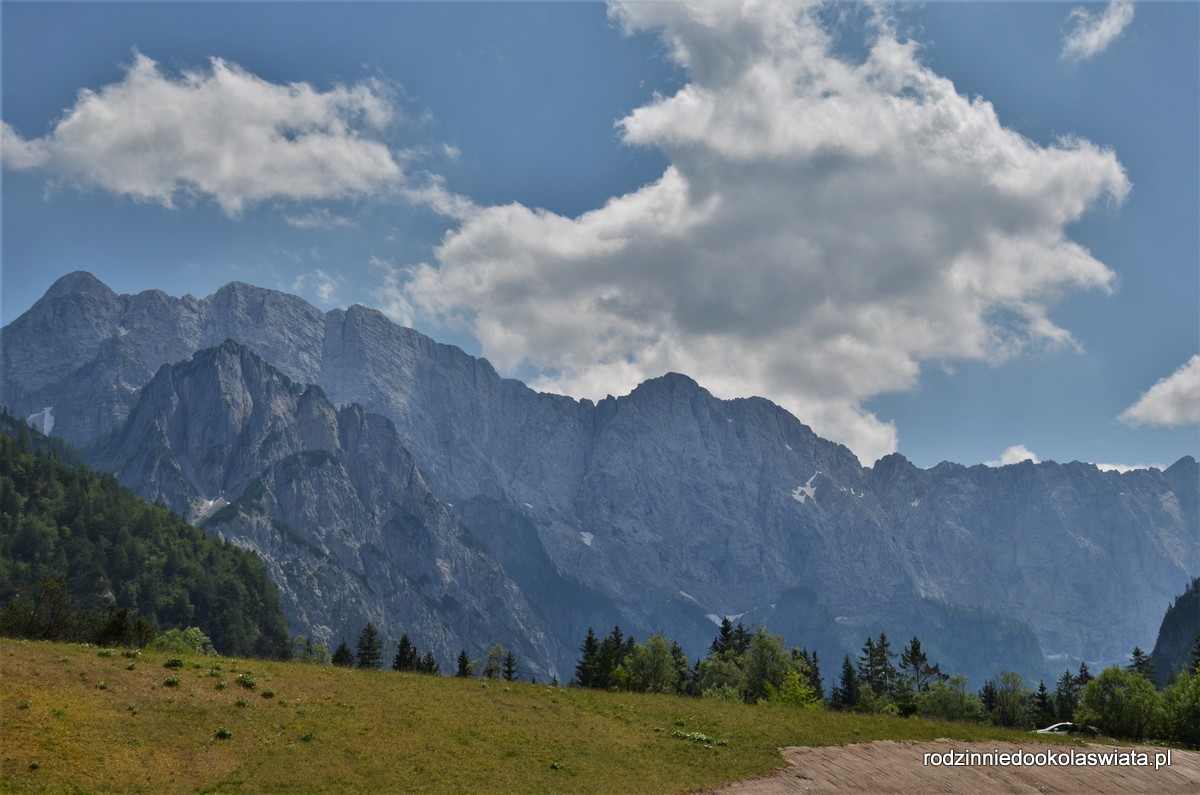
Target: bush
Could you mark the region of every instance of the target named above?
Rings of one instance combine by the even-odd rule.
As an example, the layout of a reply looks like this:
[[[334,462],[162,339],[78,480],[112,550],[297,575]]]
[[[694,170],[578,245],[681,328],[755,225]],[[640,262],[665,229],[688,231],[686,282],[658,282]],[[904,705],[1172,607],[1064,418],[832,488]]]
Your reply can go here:
[[[212,642],[199,628],[190,627],[184,630],[172,629],[156,637],[147,647],[153,650],[181,654],[193,654],[209,656],[216,656],[217,652],[214,648]]]
[[[1200,672],[1190,673],[1180,673],[1176,680],[1164,690],[1162,695],[1165,738],[1200,749]]]
[[[256,680],[253,675],[248,672],[240,673],[236,680],[237,684],[244,688],[252,690],[256,688],[257,684]]]
[[[181,685],[181,681],[180,677],[176,676],[170,676],[163,680],[164,686],[169,687],[177,687]]]
[[[1087,684],[1075,714],[1075,722],[1087,725],[1095,725],[1113,737],[1124,738],[1140,741],[1159,719],[1162,709],[1161,699],[1154,687],[1145,677],[1113,665]]]

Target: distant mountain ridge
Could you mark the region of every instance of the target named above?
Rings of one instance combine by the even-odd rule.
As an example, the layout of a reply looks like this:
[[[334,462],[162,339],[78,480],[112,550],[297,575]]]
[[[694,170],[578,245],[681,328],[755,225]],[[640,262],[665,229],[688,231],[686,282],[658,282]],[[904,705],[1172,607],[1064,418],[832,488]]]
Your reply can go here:
[[[363,306],[323,313],[295,296],[232,282],[205,299],[173,298],[156,291],[121,297],[86,273],[61,278],[37,304],[2,330],[1,400],[26,417],[49,408],[55,435],[92,448],[127,420],[157,369],[233,338],[296,382],[318,384],[336,406],[355,403],[388,418],[437,498],[449,504],[507,572],[555,639],[560,672],[589,625],[617,624],[639,638],[657,630],[673,634],[693,655],[705,649],[722,614],[760,621],[832,659],[878,630],[919,633],[928,648],[947,656],[945,667],[980,676],[1008,666],[1034,675],[1078,661],[1122,660],[1134,645],[1150,646],[1163,606],[1200,570],[1197,463],[1187,456],[1165,471],[1103,472],[1088,464],[1027,463],[996,469],[945,464],[923,471],[896,454],[864,469],[849,450],[819,437],[783,409],[761,398],[718,400],[688,377],[672,373],[597,403],[535,392],[452,346],[440,344]],[[223,456],[245,455],[234,438]]]

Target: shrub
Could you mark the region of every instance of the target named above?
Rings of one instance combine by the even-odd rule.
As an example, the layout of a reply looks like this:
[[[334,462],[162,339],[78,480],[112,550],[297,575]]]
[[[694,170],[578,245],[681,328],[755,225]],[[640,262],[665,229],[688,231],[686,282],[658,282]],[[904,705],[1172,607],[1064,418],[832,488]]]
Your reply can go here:
[[[174,669],[182,668],[184,664],[183,660],[180,658],[168,658],[163,664],[163,668]]]
[[[99,657],[112,657],[114,653],[114,649],[107,648],[99,650],[98,654]]]
[[[217,652],[214,648],[211,640],[199,629],[195,627],[190,627],[184,630],[172,629],[156,637],[147,648],[159,651],[210,656],[216,656]]]
[[[163,682],[164,686],[169,687],[177,687],[181,685],[181,681],[180,677],[172,675],[166,678]]]
[[[1087,725],[1096,725],[1112,736],[1140,741],[1160,717],[1162,707],[1160,695],[1145,677],[1113,665],[1087,684],[1075,714],[1075,722]]]
[[[270,699],[275,697],[275,693],[272,689],[268,688],[261,692],[261,697],[265,699]]]
[[[215,734],[216,738],[221,740],[230,739],[232,736],[232,731],[226,727],[222,726],[216,730]]]
[[[244,688],[252,690],[256,688],[257,684],[256,680],[253,675],[248,672],[240,673],[236,680],[237,684]]]

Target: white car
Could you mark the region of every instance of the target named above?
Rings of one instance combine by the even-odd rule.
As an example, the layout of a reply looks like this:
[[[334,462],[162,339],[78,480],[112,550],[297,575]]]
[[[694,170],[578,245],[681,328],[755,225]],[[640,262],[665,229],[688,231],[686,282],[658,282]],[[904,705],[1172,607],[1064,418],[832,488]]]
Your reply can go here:
[[[1069,722],[1060,722],[1044,728],[1036,730],[1035,733],[1044,734],[1085,734],[1094,735],[1099,733],[1094,727],[1086,726],[1082,726]]]

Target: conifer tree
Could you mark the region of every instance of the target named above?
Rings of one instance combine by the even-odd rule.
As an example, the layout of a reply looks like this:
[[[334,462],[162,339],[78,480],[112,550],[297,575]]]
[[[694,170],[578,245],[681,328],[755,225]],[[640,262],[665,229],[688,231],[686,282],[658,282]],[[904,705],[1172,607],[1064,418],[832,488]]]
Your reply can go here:
[[[1080,687],[1075,677],[1068,668],[1057,681],[1053,698],[1056,717],[1058,721],[1067,722],[1073,722],[1075,710],[1078,704]]]
[[[1036,726],[1046,726],[1054,722],[1055,716],[1055,707],[1053,699],[1043,680],[1039,682],[1039,687],[1034,693],[1032,706],[1033,714],[1033,721]]]
[[[457,659],[457,668],[455,676],[459,678],[470,678],[472,675],[471,671],[470,658],[465,649],[462,649]]]
[[[392,668],[397,671],[409,671],[416,670],[418,666],[418,652],[415,646],[411,641],[405,632],[401,637],[397,644],[397,649],[392,664]]]
[[[1085,688],[1090,681],[1094,678],[1089,669],[1086,662],[1081,662],[1076,679],[1076,685],[1080,692]]]
[[[344,639],[343,639],[332,656],[331,661],[334,666],[351,667],[354,665],[354,656]]]
[[[739,657],[746,653],[750,648],[753,636],[740,621],[734,629],[731,637],[730,648],[734,657]]]
[[[505,681],[511,682],[516,679],[517,671],[516,659],[514,653],[510,650],[506,650],[503,661],[502,674]]]
[[[989,718],[996,708],[997,700],[997,688],[995,684],[992,680],[988,680],[980,689],[979,694],[980,699]]]
[[[1131,654],[1131,662],[1125,666],[1126,670],[1136,673],[1144,677],[1152,684],[1156,683],[1157,676],[1152,659],[1139,646],[1135,646]]]
[[[424,656],[418,665],[418,670],[424,673],[437,675],[440,671],[440,667],[431,649]]]
[[[806,672],[807,684],[814,694],[818,701],[825,701],[825,696],[816,649],[810,654],[806,648],[792,647],[791,656],[799,663],[798,667]]]
[[[593,629],[589,627],[587,635],[580,648],[581,657],[577,663],[575,673],[575,684],[581,687],[595,687],[599,660],[600,646]]]
[[[890,649],[890,644],[886,634],[881,632],[877,641],[868,636],[858,662],[860,679],[877,697],[890,698],[895,688],[897,672],[891,659],[896,656]]]
[[[859,685],[857,672],[848,655],[845,654],[839,682],[832,688],[830,703],[832,708],[840,710],[853,710],[859,702]]]
[[[918,637],[914,636],[907,646],[903,649],[900,659],[900,667],[915,692],[919,693],[927,691],[930,684],[936,681],[946,681],[949,677],[942,673],[938,664],[930,665],[926,653],[922,650],[921,643]]]
[[[360,634],[357,643],[357,667],[365,669],[379,669],[382,665],[382,639],[372,623],[368,622]]]
[[[727,615],[720,622],[718,633],[710,646],[710,655],[721,655],[730,650],[732,646],[733,625]]]

